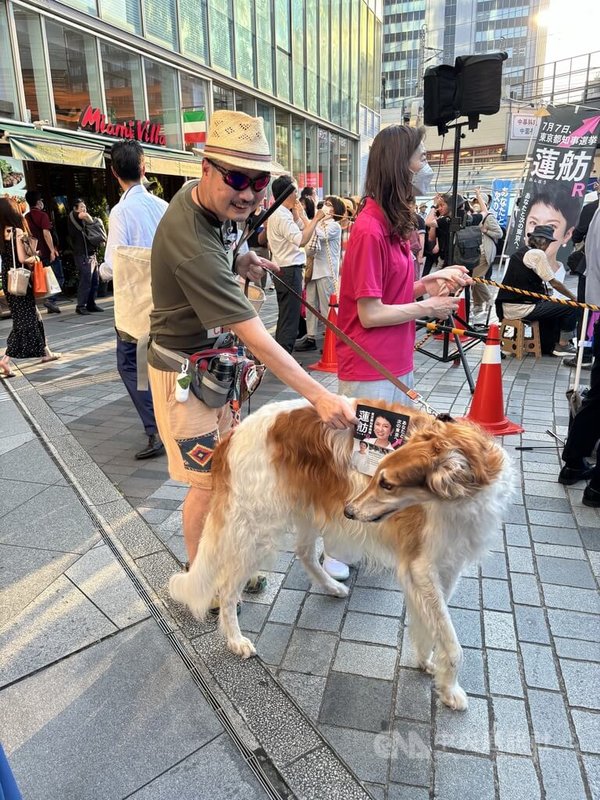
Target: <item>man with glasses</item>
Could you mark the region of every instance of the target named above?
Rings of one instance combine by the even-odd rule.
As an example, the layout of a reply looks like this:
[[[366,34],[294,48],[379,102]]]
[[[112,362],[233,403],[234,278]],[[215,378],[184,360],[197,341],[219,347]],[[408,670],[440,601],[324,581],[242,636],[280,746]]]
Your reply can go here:
[[[172,358],[164,358],[165,350],[181,357],[212,348],[222,329],[232,330],[273,373],[314,405],[323,422],[334,428],[347,428],[356,422],[354,411],[345,399],[332,394],[308,375],[271,337],[244,294],[237,275],[260,283],[264,266],[278,272],[278,267],[251,251],[232,260],[232,248],[237,238],[237,226],[251,216],[264,197],[274,165],[261,119],[237,112],[219,111],[213,114],[204,150],[201,180],[187,182],[173,199],[159,225],[153,242],[151,266],[154,309],[151,316],[151,345],[148,358],[150,378],[159,433],[167,451],[170,478],[190,484],[183,508],[183,535],[189,562],[195,557],[210,503],[212,453],[219,439],[232,425],[231,407],[210,408],[191,393],[185,402],[178,402],[174,394],[180,368]]]

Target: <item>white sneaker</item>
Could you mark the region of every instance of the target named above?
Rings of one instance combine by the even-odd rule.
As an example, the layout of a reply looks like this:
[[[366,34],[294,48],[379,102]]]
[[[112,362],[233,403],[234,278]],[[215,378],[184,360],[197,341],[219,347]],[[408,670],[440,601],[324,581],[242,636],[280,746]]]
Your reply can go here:
[[[331,557],[324,553],[322,566],[329,576],[339,581],[346,581],[349,577],[350,571],[348,565]]]

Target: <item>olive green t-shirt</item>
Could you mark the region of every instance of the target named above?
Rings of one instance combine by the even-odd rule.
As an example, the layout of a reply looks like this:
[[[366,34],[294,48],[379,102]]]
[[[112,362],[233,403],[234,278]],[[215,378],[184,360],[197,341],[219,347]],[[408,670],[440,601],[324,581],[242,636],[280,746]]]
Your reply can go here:
[[[192,199],[192,192],[198,181],[188,183],[175,195],[159,224],[152,244],[151,261],[152,292],[154,308],[150,319],[152,340],[165,348],[190,354],[212,345],[222,328],[253,318],[256,314],[250,302],[244,295],[238,280],[232,271],[231,253],[226,250],[222,238],[220,226],[211,222]],[[149,348],[149,363],[161,370],[166,367]]]

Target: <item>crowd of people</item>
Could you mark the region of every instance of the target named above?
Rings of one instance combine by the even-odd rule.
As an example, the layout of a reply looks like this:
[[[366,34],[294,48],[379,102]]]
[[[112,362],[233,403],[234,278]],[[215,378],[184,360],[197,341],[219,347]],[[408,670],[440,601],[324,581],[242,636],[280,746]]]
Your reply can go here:
[[[328,195],[321,202],[312,188],[300,189],[293,176],[276,172],[261,119],[221,110],[213,115],[204,148],[201,179],[186,182],[168,205],[146,190],[143,148],[136,142],[119,142],[112,147],[112,172],[123,194],[109,215],[108,238],[101,221],[88,213],[84,200],[74,200],[68,222],[79,279],[75,312],[85,316],[102,310],[95,301],[99,278],[111,279],[115,249],[120,246],[151,248],[152,310],[148,356],[149,390],[139,389],[136,341],[117,329],[116,349],[118,369],[149,439],[136,458],[149,458],[166,452],[170,477],[190,486],[183,507],[183,533],[189,563],[194,559],[210,503],[212,457],[216,444],[235,421],[228,403],[208,403],[200,391],[178,396],[177,382],[187,358],[217,346],[223,329],[229,330],[281,380],[313,404],[325,426],[350,429],[357,421],[350,397],[409,403],[407,396],[379,374],[342,341],[337,342],[339,394],[332,394],[305,371],[292,353],[318,350],[318,319],[303,310],[302,298],[326,315],[331,296],[339,296],[338,326],[410,388],[413,384],[415,320],[424,317],[445,320],[458,309],[458,294],[477,277],[490,274],[503,231],[490,209],[490,198],[478,190],[472,200],[437,193],[430,208],[415,203],[415,197],[427,195],[433,172],[427,160],[423,129],[396,124],[383,129],[375,138],[370,150],[362,199]],[[564,284],[557,249],[577,231],[577,215],[548,190],[533,199],[527,221],[527,243],[511,256],[505,280],[508,285],[546,294],[548,285],[567,297],[574,297]],[[38,254],[61,281],[60,254],[39,193],[28,193],[29,212],[25,220],[7,199],[0,200],[0,224],[3,230],[2,273],[4,288],[10,266],[29,263]],[[474,292],[476,314],[495,309],[499,318],[539,320],[544,354],[570,355],[580,312],[542,300],[526,300],[503,289],[495,299],[479,286]],[[30,286],[23,297],[7,295],[14,321],[0,369],[9,378],[11,358],[57,359],[47,342],[39,308]],[[240,278],[265,284],[266,270],[273,274],[278,307],[276,337],[271,337],[244,291]],[[461,222],[481,229],[481,246],[477,263],[470,267],[451,263],[451,212],[455,206]],[[583,459],[591,453],[589,431],[567,443],[562,483],[592,474]],[[274,201],[286,196],[264,226],[254,231],[250,249],[234,254],[240,230],[265,204],[269,184]],[[342,553],[325,553],[324,566],[333,577],[345,579],[349,573]],[[586,502],[600,505],[600,485],[595,471]],[[590,404],[597,403],[598,373],[593,371]],[[262,590],[265,579],[258,575],[247,589]],[[596,242],[600,227],[597,214],[590,229]],[[590,282],[589,290],[595,298],[598,280]],[[104,263],[98,264],[99,248],[105,248]],[[388,440],[378,430],[376,445]],[[48,314],[56,311],[51,300],[46,302]]]

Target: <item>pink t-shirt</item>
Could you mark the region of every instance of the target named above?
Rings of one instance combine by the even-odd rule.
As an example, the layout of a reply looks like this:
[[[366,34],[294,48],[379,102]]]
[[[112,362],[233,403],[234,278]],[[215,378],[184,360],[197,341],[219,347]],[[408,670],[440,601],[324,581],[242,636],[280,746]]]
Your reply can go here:
[[[415,339],[415,323],[411,322],[382,327],[364,328],[359,319],[357,302],[359,298],[373,297],[380,298],[385,305],[406,304],[414,301],[414,268],[409,242],[391,237],[386,219],[376,202],[369,198],[353,225],[341,275],[338,321],[339,327],[350,337],[397,376],[405,375],[413,370],[413,350]],[[382,376],[339,339],[336,343],[338,366],[338,378],[349,381],[381,380]]]

